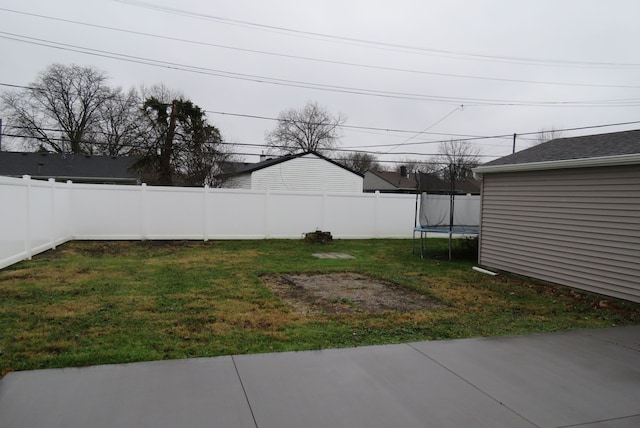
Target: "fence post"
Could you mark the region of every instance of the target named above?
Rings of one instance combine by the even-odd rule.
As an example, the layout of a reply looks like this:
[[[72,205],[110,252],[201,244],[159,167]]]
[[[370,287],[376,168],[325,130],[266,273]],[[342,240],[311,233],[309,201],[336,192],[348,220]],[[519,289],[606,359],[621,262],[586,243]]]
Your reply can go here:
[[[56,215],[55,205],[56,201],[55,196],[55,179],[49,177],[48,181],[51,189],[50,196],[51,212],[50,210],[51,225],[50,223],[51,240],[50,245],[52,249],[56,249],[56,234],[57,230],[56,225]]]
[[[32,259],[31,240],[31,230],[30,232],[31,224],[30,206],[31,204],[31,177],[28,175],[23,175],[22,177],[25,182],[26,193],[25,218],[26,219],[25,226],[25,252],[27,261]]]
[[[209,241],[208,240],[208,226],[207,228],[208,222],[208,217],[207,202],[208,200],[209,186],[207,185],[204,186],[203,197],[203,237],[205,242]]]
[[[147,187],[146,183],[141,183],[141,206],[140,213],[141,225],[140,232],[141,236],[141,240],[146,240],[146,202],[146,187]]]
[[[374,237],[377,238],[379,237],[379,221],[380,199],[380,191],[376,190],[374,196],[375,194],[374,205]]]
[[[66,220],[66,226],[69,231],[71,236],[64,238],[76,239],[75,229],[73,229],[73,225],[75,224],[74,217],[75,216],[74,211],[74,207],[73,203],[74,197],[74,192],[73,183],[71,180],[67,180],[66,183],[68,190],[68,214]]]

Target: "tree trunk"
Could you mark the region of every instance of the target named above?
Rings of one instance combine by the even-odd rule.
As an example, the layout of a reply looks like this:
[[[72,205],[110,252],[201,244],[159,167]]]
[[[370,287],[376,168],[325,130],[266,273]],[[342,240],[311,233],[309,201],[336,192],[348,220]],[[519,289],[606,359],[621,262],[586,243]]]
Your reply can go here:
[[[169,125],[163,146],[162,146],[160,158],[159,184],[168,186],[172,185],[171,158],[173,150],[173,141],[175,134],[176,120],[178,112],[178,101],[174,100],[172,104],[172,108],[170,116]]]

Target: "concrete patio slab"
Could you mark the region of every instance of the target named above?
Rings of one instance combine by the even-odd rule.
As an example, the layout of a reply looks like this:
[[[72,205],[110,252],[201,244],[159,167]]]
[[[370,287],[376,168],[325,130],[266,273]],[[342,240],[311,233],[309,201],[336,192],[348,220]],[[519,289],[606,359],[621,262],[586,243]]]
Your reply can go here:
[[[580,332],[591,336],[633,349],[640,351],[640,326],[628,326],[626,327],[621,327],[610,329],[602,329],[584,330]]]
[[[0,381],[0,428],[25,427],[74,428],[87,427],[97,428],[108,427],[256,427],[254,422],[231,356],[209,359],[199,359],[98,366],[83,368],[44,370],[10,373]]]
[[[168,361],[9,373],[0,382],[0,428],[76,427],[254,427],[263,428],[310,427],[534,427],[628,428],[640,426],[640,326],[623,328],[511,337],[456,340],[329,350]]]
[[[250,355],[234,357],[244,386],[259,427],[407,427],[534,427],[532,425],[496,401],[406,345],[382,346],[312,352],[279,354],[276,359],[271,355]]]
[[[636,428],[640,427],[640,416],[635,417],[623,418],[597,422],[589,424],[584,424],[572,426],[571,428]]]
[[[412,345],[426,355],[538,426],[547,427],[572,426],[640,415],[640,353],[633,349],[613,343],[613,339],[606,340],[608,331],[611,337],[631,339],[631,336],[640,337],[640,326],[627,329],[623,332],[609,329],[598,332],[575,332],[512,337],[475,339],[417,343]]]

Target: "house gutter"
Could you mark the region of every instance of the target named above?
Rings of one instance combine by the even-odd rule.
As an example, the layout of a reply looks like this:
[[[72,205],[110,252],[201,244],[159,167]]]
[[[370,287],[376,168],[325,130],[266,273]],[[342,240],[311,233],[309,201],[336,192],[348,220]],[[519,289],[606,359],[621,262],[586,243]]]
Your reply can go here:
[[[479,179],[486,173],[497,173],[512,172],[531,171],[561,169],[593,167],[634,165],[640,164],[640,153],[634,154],[597,157],[539,162],[512,164],[480,166],[472,169],[474,178]]]

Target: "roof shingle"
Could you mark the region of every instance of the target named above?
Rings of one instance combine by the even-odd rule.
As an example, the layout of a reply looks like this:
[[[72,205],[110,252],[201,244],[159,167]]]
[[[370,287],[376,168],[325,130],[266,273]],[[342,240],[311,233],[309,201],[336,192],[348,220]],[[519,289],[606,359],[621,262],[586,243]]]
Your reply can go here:
[[[640,153],[640,129],[621,132],[555,139],[487,163],[481,166],[491,166],[521,164],[565,160],[636,154]]]

